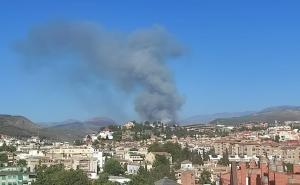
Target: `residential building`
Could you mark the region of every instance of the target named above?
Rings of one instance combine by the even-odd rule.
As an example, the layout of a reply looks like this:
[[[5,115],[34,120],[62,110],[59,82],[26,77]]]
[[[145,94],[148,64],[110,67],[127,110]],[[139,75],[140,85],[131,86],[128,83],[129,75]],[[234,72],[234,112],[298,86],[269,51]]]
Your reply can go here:
[[[16,167],[5,167],[0,169],[0,185],[30,185],[35,180],[36,176],[36,174],[27,171],[26,168]]]
[[[184,185],[196,185],[196,181],[195,176],[193,171],[185,171],[181,173],[181,184]]]
[[[193,169],[193,167],[192,162],[188,160],[185,160],[181,162],[181,169],[188,170]]]
[[[231,172],[225,174],[221,174],[220,183],[223,185],[255,185],[260,184],[267,185],[271,184],[278,185],[285,185],[300,184],[300,164],[293,164],[293,171],[290,173],[284,172],[283,162],[277,161],[273,162],[266,160],[262,160],[259,164],[252,162],[248,164],[243,162],[238,163],[238,168],[236,163],[233,162]]]

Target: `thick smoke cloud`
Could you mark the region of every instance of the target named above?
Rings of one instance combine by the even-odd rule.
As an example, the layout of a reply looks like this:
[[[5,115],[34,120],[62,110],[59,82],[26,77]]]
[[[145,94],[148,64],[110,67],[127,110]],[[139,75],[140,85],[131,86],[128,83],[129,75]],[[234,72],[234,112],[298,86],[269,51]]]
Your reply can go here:
[[[149,29],[139,30],[129,34],[125,34],[106,31],[96,24],[83,22],[60,22],[58,23],[52,23],[42,26],[33,28],[28,34],[27,38],[17,43],[17,51],[24,57],[27,64],[38,69],[41,67],[63,66],[57,58],[69,56],[74,59],[71,65],[79,66],[82,71],[78,71],[79,79],[85,79],[86,72],[98,78],[107,80],[126,92],[135,94],[135,109],[142,119],[149,120],[176,120],[177,113],[183,104],[183,99],[178,93],[174,80],[171,73],[166,64],[170,58],[182,55],[182,47],[163,29],[159,27],[153,27]]]

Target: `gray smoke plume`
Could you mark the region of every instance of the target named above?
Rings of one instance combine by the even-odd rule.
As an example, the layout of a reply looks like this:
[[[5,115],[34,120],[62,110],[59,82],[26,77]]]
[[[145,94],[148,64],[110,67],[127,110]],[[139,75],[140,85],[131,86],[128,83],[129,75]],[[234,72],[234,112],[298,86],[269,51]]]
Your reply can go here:
[[[171,73],[166,64],[168,59],[182,55],[182,47],[165,30],[160,27],[153,27],[149,29],[141,30],[128,34],[109,32],[98,26],[97,24],[84,22],[60,22],[58,23],[52,23],[42,26],[33,28],[28,34],[27,38],[17,43],[17,51],[25,57],[28,65],[37,68],[43,67],[60,66],[64,67],[61,60],[56,59],[65,56],[70,56],[74,59],[71,65],[80,66],[78,71],[79,79],[85,79],[85,75],[92,75],[100,79],[104,79],[108,80],[126,92],[135,94],[135,109],[142,119],[151,120],[175,120],[178,112],[183,103],[183,99],[178,93],[176,86]]]

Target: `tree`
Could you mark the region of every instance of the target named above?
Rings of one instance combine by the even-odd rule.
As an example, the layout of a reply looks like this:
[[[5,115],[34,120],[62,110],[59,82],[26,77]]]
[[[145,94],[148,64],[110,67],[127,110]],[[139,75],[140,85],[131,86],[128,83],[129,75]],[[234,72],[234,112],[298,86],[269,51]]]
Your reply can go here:
[[[100,172],[99,177],[95,182],[97,184],[103,184],[107,182],[108,182],[109,176],[109,174],[105,173],[101,173]]]
[[[27,161],[23,159],[21,159],[17,161],[17,165],[23,167],[27,166]]]
[[[201,174],[200,178],[200,182],[203,184],[211,184],[211,173],[207,170],[205,169]]]
[[[293,172],[293,164],[291,163],[286,163],[284,164],[286,172]]]
[[[124,170],[120,164],[119,161],[118,161],[114,159],[110,159],[106,161],[104,167],[104,172],[109,174],[112,175],[119,176],[117,175],[124,174]]]
[[[77,169],[78,170],[65,170],[63,166],[64,165],[55,165],[48,167],[44,166],[40,166],[37,170],[37,176],[36,181],[32,184],[35,185],[84,185],[91,185],[91,183],[88,178],[86,174],[81,170]]]
[[[129,183],[129,185],[141,185],[139,184],[148,185],[153,185],[154,180],[151,175],[150,172],[149,172],[142,166],[138,169],[137,175],[133,176],[132,180]]]
[[[186,160],[192,159],[190,158],[192,157],[191,153],[187,147],[186,147],[182,150],[181,155],[181,161]]]
[[[209,161],[210,157],[209,159],[209,152],[205,152],[203,148],[203,153],[202,151],[203,155],[203,161]]]
[[[170,153],[172,156],[172,160],[174,161],[178,161],[176,162],[182,161],[182,149],[180,145],[181,144],[168,142],[166,143],[162,146],[163,150],[164,151]]]
[[[116,130],[118,131],[114,131],[113,134],[113,140],[117,141],[121,141],[122,139],[122,131],[120,130]]]
[[[209,155],[216,155],[215,150],[214,148],[211,148],[208,152]]]
[[[156,155],[155,158],[155,160],[153,164],[153,167],[156,167],[160,165],[168,165],[169,166],[170,165],[169,161],[165,156],[161,155]]]
[[[141,166],[138,171],[137,175],[133,176],[131,182],[129,182],[129,185],[153,185],[155,181],[156,181],[163,178],[164,177],[168,177],[171,179],[175,180],[175,175],[174,171],[170,169],[170,165],[169,160],[167,160],[165,156],[161,156],[157,155],[151,171],[147,171],[146,166],[145,168]]]
[[[201,156],[201,154],[200,156],[197,152],[193,152],[192,155],[192,160],[191,160],[193,164],[205,165],[204,164],[203,160]]]
[[[148,151],[151,152],[157,152],[162,150],[162,148],[160,144],[156,142],[152,144],[148,147]]]
[[[168,178],[174,179],[175,177],[173,173],[171,173],[170,167],[171,166],[167,165],[162,164],[164,165],[159,165],[152,169],[150,174],[152,178],[153,177],[156,181],[157,180],[161,179],[165,177],[170,177]]]
[[[6,151],[7,151],[11,153],[17,152],[16,151],[16,147],[11,145],[9,147],[8,145]]]
[[[181,144],[168,142],[164,144],[155,143],[149,146],[148,151],[153,152],[167,152],[171,154],[172,156],[172,161],[174,164],[176,169],[180,168],[180,162],[182,162],[184,160],[189,160],[198,164],[203,165],[203,161],[208,161],[209,159],[208,153],[204,153],[203,155],[203,159],[197,152],[192,152],[186,147],[182,149],[180,145]]]
[[[99,143],[100,144],[98,140],[99,139],[95,140],[92,144],[94,147],[98,147]]]
[[[156,155],[155,160],[153,164],[153,169],[152,169],[150,174],[153,179],[158,180],[164,177],[168,177],[172,179],[175,179],[175,176],[172,172],[171,174],[170,164],[169,160],[164,156],[158,155]]]
[[[230,164],[228,151],[227,148],[224,154],[223,152],[223,156],[218,162],[218,164],[222,165],[227,166]]]
[[[0,163],[7,163],[8,161],[8,157],[6,153],[0,153]]]
[[[6,145],[5,141],[2,146],[0,148],[0,152],[5,151],[12,153],[16,151],[16,147],[15,147],[11,145]]]
[[[275,142],[279,143],[280,139],[280,137],[281,136],[277,135],[275,137]]]
[[[109,181],[109,174],[105,173],[101,173],[100,172],[99,177],[93,184],[94,185],[115,185],[115,183]]]

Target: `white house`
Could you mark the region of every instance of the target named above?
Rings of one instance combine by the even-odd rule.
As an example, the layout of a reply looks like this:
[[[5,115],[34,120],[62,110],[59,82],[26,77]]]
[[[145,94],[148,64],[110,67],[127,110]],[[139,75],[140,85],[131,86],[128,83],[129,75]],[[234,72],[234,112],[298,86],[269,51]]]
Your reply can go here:
[[[120,184],[125,184],[131,181],[131,179],[120,176],[109,176],[109,181],[114,182],[116,182]]]
[[[129,129],[134,127],[136,125],[134,123],[130,121],[131,122],[127,122],[127,123],[123,125],[124,128]]]
[[[97,163],[100,170],[101,173],[103,170],[103,169],[105,162],[105,157],[103,156],[103,152],[101,151],[95,150],[93,154],[93,157],[97,159]]]
[[[194,168],[193,167],[192,162],[188,160],[185,160],[181,162],[181,169],[189,170]]]
[[[241,156],[237,155],[230,155],[229,157],[229,161],[244,162],[249,162],[253,160],[258,161],[259,161],[259,158],[255,156],[249,156],[245,155]]]
[[[221,155],[209,155],[210,161],[217,162],[224,156]]]
[[[100,137],[102,139],[107,139],[112,140],[113,138],[113,132],[111,130],[107,129],[100,131],[97,135],[97,137]]]
[[[136,175],[140,167],[140,164],[137,164],[131,163],[127,165],[127,173],[130,174]]]

